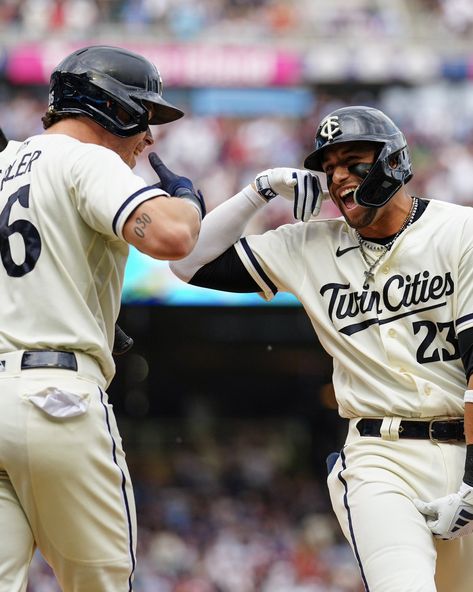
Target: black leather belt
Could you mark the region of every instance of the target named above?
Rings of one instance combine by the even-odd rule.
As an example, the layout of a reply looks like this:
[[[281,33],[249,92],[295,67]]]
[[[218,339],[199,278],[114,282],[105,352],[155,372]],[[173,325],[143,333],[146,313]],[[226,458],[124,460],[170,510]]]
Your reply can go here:
[[[399,438],[422,439],[429,439],[435,441],[444,442],[465,441],[464,430],[464,423],[463,419],[454,419],[450,420],[433,420],[429,421],[413,420],[402,420],[399,427]],[[376,419],[364,418],[357,422],[356,426],[361,436],[381,437],[380,431],[382,423],[382,419]]]
[[[21,369],[48,368],[56,368],[77,371],[77,362],[75,354],[72,352],[45,350],[37,350],[33,351],[25,351],[22,356],[21,365]]]

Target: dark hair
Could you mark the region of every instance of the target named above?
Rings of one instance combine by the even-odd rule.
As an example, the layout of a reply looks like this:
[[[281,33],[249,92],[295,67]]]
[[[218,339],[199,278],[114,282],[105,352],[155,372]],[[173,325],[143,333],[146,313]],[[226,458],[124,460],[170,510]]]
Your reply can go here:
[[[58,122],[67,119],[76,119],[81,116],[80,114],[62,113],[58,113],[53,109],[49,109],[41,119],[44,129],[47,129]]]

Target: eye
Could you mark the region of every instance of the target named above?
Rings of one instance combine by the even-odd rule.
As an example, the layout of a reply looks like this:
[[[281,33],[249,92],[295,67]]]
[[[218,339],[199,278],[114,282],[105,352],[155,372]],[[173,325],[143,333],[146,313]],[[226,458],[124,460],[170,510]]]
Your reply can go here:
[[[348,166],[348,170],[353,174],[357,176],[362,179],[363,179],[367,176],[370,171],[372,167],[372,163],[363,163],[357,162],[354,164],[352,164]]]
[[[333,166],[323,166],[324,173],[328,176],[333,176]]]

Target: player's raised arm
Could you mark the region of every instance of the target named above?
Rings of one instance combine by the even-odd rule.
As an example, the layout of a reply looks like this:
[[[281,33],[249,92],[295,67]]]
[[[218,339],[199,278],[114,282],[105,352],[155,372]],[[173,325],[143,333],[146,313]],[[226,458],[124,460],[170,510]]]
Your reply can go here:
[[[254,182],[210,212],[203,222],[199,239],[195,248],[188,257],[171,263],[170,268],[182,280],[196,285],[229,291],[247,292],[260,291],[260,288],[247,271],[233,247],[241,238],[248,223],[258,211],[276,197],[280,196],[294,202],[294,219],[305,221],[318,214],[323,196],[318,177],[305,170],[282,167],[263,171],[256,176]]]
[[[202,218],[205,216],[205,203],[201,192],[195,189],[191,180],[185,177],[171,173],[154,152],[150,156],[150,163],[160,178],[160,182],[156,184],[157,193],[162,196],[143,202],[132,212],[124,226],[123,233],[125,240],[143,252],[157,259],[173,260],[182,258],[189,254],[195,245],[198,237]],[[163,190],[171,196],[163,195]]]

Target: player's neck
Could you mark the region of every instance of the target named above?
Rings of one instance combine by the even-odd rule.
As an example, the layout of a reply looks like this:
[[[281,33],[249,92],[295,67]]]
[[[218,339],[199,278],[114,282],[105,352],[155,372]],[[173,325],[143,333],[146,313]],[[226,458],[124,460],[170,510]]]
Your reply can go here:
[[[377,211],[372,223],[362,228],[359,228],[358,231],[363,238],[370,239],[380,239],[392,236],[399,232],[405,225],[412,213],[413,203],[413,198],[404,191],[394,196],[386,205]]]
[[[53,125],[44,132],[46,134],[62,134],[67,135],[85,143],[91,143],[101,145],[105,145],[108,138],[111,134],[89,118],[85,117],[66,119],[59,121]]]

